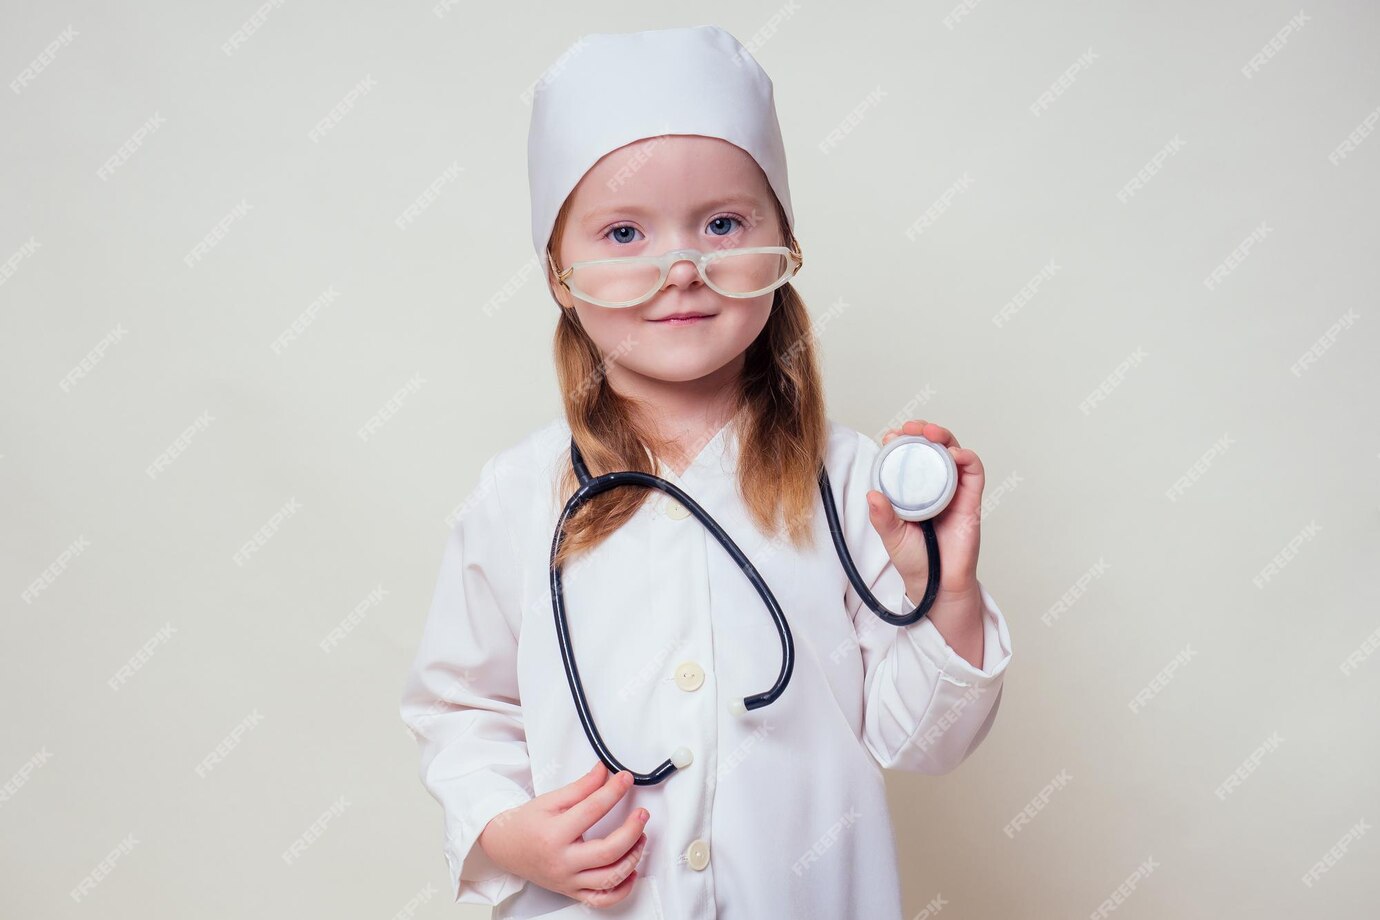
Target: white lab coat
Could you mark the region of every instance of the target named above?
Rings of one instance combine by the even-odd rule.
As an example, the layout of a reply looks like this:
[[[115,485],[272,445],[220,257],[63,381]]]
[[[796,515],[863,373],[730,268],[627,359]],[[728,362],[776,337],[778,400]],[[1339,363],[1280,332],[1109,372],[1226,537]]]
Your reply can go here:
[[[560,417],[488,460],[446,543],[433,600],[401,702],[401,717],[419,740],[422,782],[443,807],[445,856],[456,901],[497,905],[494,918],[570,917],[837,920],[900,920],[902,911],[892,830],[881,767],[935,774],[951,771],[977,747],[992,726],[1012,649],[1006,621],[983,586],[984,668],[976,669],[950,649],[928,617],[906,628],[887,625],[862,604],[840,565],[820,502],[815,510],[816,546],[802,553],[783,539],[772,545],[752,524],[736,490],[737,436],[731,423],[720,430],[681,476],[659,469],[707,510],[751,559],[780,604],[794,635],[795,665],[789,685],[774,703],[737,717],[728,702],[771,688],[781,666],[781,645],[769,613],[750,583],[710,533],[667,494],[656,490],[629,523],[561,573],[572,645],[595,722],[614,755],[629,768],[647,773],[683,745],[694,759],[659,785],[634,787],[584,838],[604,837],[638,807],[648,808],[647,844],[631,894],[617,905],[591,912],[583,904],[499,869],[475,843],[481,830],[497,813],[577,779],[598,761],[579,722],[559,651],[550,596],[549,555],[557,516],[557,472],[569,462],[570,431]],[[893,611],[915,609],[869,518],[865,498],[877,442],[831,419],[826,464],[847,541],[859,572],[879,600]]]

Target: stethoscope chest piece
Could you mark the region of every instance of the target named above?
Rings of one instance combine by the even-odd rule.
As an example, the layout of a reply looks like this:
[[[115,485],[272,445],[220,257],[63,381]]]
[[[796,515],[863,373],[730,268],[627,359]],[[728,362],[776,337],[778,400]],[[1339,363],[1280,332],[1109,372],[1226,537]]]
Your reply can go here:
[[[948,505],[956,491],[958,479],[957,466],[951,454],[944,446],[917,435],[899,435],[885,444],[874,460],[871,473],[872,487],[886,495],[900,519],[914,522],[927,520],[940,514]]]

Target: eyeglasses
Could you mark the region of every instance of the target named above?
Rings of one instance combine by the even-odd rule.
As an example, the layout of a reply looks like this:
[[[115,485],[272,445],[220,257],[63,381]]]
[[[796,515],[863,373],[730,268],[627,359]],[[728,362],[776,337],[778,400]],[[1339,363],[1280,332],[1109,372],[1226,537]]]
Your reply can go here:
[[[671,266],[682,260],[692,261],[707,286],[721,295],[737,298],[755,297],[772,291],[789,281],[804,264],[799,244],[792,235],[791,247],[769,246],[724,249],[705,252],[694,249],[675,249],[658,256],[626,257],[577,261],[560,271],[548,251],[548,258],[553,274],[575,297],[602,307],[632,307],[647,301],[664,285]]]

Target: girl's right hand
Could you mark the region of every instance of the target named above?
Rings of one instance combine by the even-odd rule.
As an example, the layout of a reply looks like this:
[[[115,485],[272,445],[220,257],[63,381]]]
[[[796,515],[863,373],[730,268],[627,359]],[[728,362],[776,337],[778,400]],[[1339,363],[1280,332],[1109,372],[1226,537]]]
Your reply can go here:
[[[510,872],[593,907],[608,907],[630,894],[646,839],[643,829],[649,815],[645,808],[632,811],[625,822],[605,837],[586,841],[582,834],[605,816],[633,785],[631,772],[612,774],[599,762],[596,767],[574,782],[534,798],[520,806],[500,813],[487,823],[477,842],[493,861]]]

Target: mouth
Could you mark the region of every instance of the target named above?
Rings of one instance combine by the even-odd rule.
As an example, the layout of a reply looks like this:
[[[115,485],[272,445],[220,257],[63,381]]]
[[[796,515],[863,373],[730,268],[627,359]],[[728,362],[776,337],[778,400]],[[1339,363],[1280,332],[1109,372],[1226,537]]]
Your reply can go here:
[[[712,318],[715,314],[707,314],[693,311],[673,314],[654,320],[648,320],[651,322],[676,326],[681,325],[688,325],[696,323]]]

